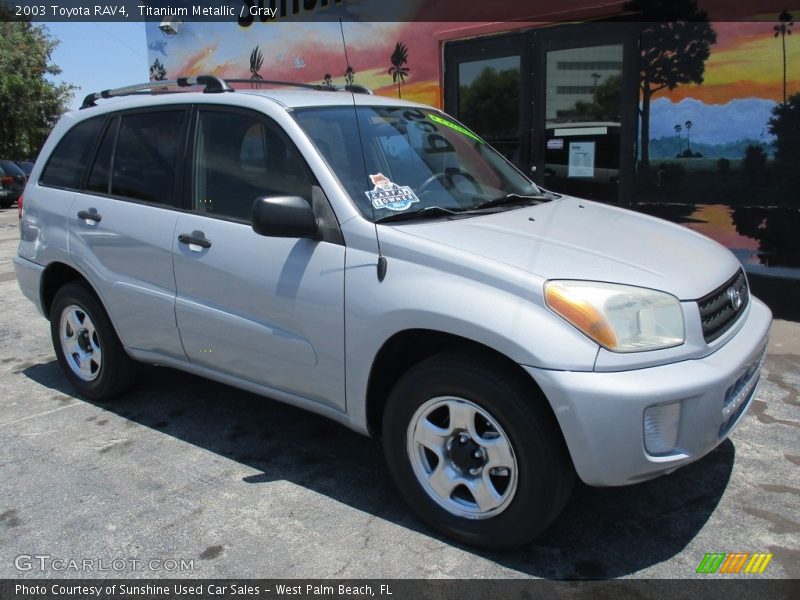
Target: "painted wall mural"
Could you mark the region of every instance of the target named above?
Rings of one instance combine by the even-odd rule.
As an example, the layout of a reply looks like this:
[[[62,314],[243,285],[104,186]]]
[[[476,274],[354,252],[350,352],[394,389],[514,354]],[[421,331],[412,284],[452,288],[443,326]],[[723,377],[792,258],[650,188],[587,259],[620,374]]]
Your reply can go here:
[[[156,61],[164,69],[163,78],[204,74],[211,74],[229,78],[249,79],[254,75],[252,59],[255,51],[261,58],[256,70],[259,78],[316,84],[343,85],[353,83],[369,87],[376,93],[436,105],[440,104],[438,46],[432,39],[446,24],[438,23],[343,23],[351,72],[345,58],[339,22],[310,22],[306,23],[256,23],[245,29],[234,23],[183,23],[179,35],[166,39],[158,28],[158,23],[147,23],[149,62],[153,65]]]
[[[711,46],[702,84],[677,86],[674,90],[664,89],[655,93],[651,103],[650,126],[650,145],[652,158],[671,158],[690,149],[709,158],[743,159],[747,145],[759,144],[763,146],[768,155],[773,156],[775,136],[769,130],[768,123],[777,104],[784,101],[782,46],[786,44],[786,83],[787,97],[793,93],[800,93],[800,41],[780,35],[776,40],[774,28],[781,25],[764,20],[759,22],[711,24],[716,33],[717,42]],[[790,32],[789,20],[784,26]]]
[[[640,140],[636,208],[678,222],[713,238],[733,250],[751,273],[800,279],[800,243],[796,232],[800,230],[800,63],[800,40],[790,34],[794,26],[792,15],[800,12],[784,10],[778,13],[759,15],[749,22],[712,22],[705,24],[714,31],[699,83],[686,83],[654,92],[650,99],[648,128],[640,119],[641,133],[650,139]],[[642,151],[646,145],[649,157]]]

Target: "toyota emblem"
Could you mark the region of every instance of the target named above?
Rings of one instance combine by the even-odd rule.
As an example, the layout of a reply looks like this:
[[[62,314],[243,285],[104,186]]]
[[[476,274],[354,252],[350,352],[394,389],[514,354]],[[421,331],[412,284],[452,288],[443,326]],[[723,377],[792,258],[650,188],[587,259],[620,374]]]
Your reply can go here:
[[[743,302],[742,294],[740,290],[735,289],[734,287],[730,287],[727,291],[727,295],[734,310],[738,311],[741,307]]]

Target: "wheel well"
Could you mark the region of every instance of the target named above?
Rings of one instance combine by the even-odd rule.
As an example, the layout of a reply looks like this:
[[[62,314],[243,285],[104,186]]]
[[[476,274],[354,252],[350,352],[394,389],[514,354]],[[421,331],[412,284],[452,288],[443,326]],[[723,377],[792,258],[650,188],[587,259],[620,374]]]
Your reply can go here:
[[[67,283],[77,280],[85,282],[90,290],[91,288],[84,276],[73,268],[63,263],[51,263],[45,270],[42,277],[41,296],[42,308],[45,315],[48,319],[51,305],[56,294],[61,287]]]
[[[512,377],[518,378],[525,385],[530,387],[532,394],[540,397],[552,414],[552,409],[535,381],[523,370],[521,366],[505,355],[483,344],[456,335],[430,330],[407,330],[396,334],[386,341],[376,356],[370,372],[367,393],[367,424],[371,435],[379,437],[381,433],[383,411],[387,397],[401,376],[417,363],[443,351],[452,350],[464,351],[481,355],[483,364],[492,363],[503,369]]]

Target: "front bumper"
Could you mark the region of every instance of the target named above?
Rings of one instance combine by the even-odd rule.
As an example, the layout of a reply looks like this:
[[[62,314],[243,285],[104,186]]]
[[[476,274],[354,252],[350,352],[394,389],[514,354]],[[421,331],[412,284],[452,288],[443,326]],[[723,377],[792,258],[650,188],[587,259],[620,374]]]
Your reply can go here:
[[[771,320],[769,308],[753,297],[742,327],[725,345],[705,358],[622,372],[570,372],[524,367],[540,387],[549,401],[559,422],[579,477],[588,485],[605,486],[623,485],[645,480],[673,470],[705,455],[725,439],[741,419],[755,395]],[[653,456],[646,452],[644,438],[644,412],[649,406],[680,402],[680,414],[675,449],[664,456]]]

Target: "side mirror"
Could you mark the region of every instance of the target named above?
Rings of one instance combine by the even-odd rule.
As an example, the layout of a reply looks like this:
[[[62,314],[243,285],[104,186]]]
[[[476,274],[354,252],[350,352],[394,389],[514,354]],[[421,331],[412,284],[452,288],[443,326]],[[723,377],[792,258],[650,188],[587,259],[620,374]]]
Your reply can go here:
[[[318,225],[312,208],[306,200],[297,196],[266,196],[257,198],[253,204],[251,216],[251,226],[256,233],[263,236],[309,238],[317,237]]]

